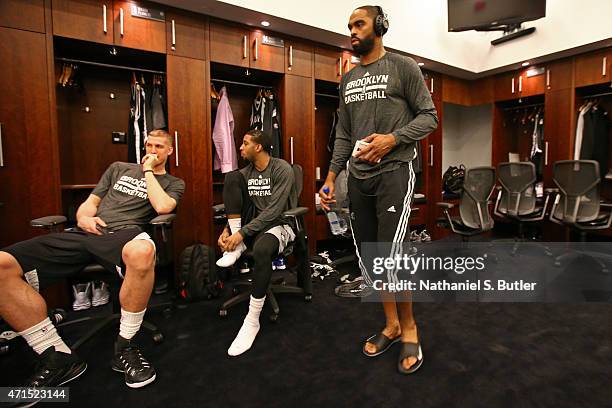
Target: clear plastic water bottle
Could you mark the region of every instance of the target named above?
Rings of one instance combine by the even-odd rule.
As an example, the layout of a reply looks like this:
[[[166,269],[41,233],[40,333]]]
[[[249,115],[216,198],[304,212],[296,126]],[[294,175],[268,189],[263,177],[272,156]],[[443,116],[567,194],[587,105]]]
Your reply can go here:
[[[344,232],[342,227],[340,223],[339,217],[335,211],[330,210],[330,211],[325,212],[328,219],[330,225],[331,231],[333,235],[340,235]],[[329,194],[329,189],[326,185],[323,189],[323,193]]]

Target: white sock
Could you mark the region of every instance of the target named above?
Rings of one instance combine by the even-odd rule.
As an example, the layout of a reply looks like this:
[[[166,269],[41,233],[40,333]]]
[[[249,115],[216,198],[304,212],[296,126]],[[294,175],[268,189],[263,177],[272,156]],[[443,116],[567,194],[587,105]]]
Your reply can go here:
[[[217,266],[222,267],[229,267],[235,264],[235,262],[239,259],[241,255],[246,249],[244,242],[241,242],[234,251],[227,252],[229,251],[224,252],[222,257],[216,262]],[[229,218],[228,221],[231,233],[233,234],[237,232],[241,229],[241,218]]]
[[[120,328],[119,335],[126,340],[130,340],[138,332],[143,321],[146,308],[140,312],[129,312],[121,308]]]
[[[57,332],[57,330],[49,318],[47,317],[46,319],[31,327],[19,333],[18,334],[25,339],[28,345],[33,348],[36,353],[40,355],[49,347],[54,346],[56,351],[71,354],[70,348],[66,345]]]
[[[229,218],[228,221],[231,233],[233,234],[237,232],[241,229],[241,218]]]
[[[242,326],[233,342],[228,350],[228,355],[233,356],[237,356],[245,352],[250,349],[260,328],[259,317],[265,301],[265,295],[262,299],[257,299],[252,296],[250,297],[249,312],[245,318]]]

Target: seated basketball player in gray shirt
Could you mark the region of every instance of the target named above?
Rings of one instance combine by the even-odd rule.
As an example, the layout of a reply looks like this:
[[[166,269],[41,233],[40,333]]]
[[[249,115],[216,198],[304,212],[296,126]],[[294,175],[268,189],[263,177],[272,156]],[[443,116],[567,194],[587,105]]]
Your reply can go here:
[[[270,135],[255,129],[247,132],[240,148],[241,156],[250,162],[246,167],[226,174],[223,193],[225,207],[229,225],[219,238],[218,244],[225,254],[216,262],[220,267],[232,266],[238,259],[246,248],[244,241],[252,243],[255,265],[254,285],[250,300],[249,311],[239,332],[228,351],[229,356],[238,356],[250,348],[259,330],[259,316],[264,303],[272,271],[272,259],[282,252],[288,243],[295,239],[294,230],[281,218],[284,211],[297,206],[297,191],[292,167],[286,161],[269,156],[272,144]]]
[[[40,361],[35,372],[25,385],[29,387],[56,387],[71,381],[85,372],[87,365],[64,342],[47,315],[47,305],[37,290],[59,279],[65,278],[79,271],[93,261],[101,264],[112,273],[117,273],[124,279],[120,292],[121,314],[120,326],[112,360],[112,369],[123,374],[127,385],[132,388],[142,387],[155,380],[156,373],[132,339],[140,328],[154,282],[155,244],[143,229],[156,215],[173,213],[184,191],[185,185],[183,181],[166,173],[165,166],[168,156],[173,153],[172,137],[162,129],[150,133],[146,143],[146,154],[142,164],[116,163],[111,164],[88,199],[79,207],[77,214],[79,231],[55,233],[16,243],[0,251],[0,316],[20,334],[39,356]]]

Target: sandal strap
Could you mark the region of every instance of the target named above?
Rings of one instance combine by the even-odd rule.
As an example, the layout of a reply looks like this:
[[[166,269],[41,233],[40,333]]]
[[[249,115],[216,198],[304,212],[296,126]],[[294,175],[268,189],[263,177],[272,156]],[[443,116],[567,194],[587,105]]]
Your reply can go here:
[[[373,337],[366,341],[372,344],[376,347],[377,352],[384,349],[390,345],[394,340],[395,339],[391,339],[382,333],[382,332],[377,334]]]
[[[400,361],[405,359],[409,357],[414,357],[418,359],[419,361],[422,357],[423,356],[419,353],[420,345],[419,343],[406,343],[402,342],[401,345],[399,356]]]

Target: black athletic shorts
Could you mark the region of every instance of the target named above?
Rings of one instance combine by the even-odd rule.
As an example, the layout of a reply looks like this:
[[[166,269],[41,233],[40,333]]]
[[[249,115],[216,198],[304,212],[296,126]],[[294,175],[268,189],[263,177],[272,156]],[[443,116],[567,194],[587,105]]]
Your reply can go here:
[[[27,281],[40,289],[48,286],[56,280],[66,278],[78,272],[91,263],[99,263],[112,273],[117,273],[123,278],[122,250],[126,243],[134,239],[144,239],[153,242],[147,233],[143,233],[139,228],[129,228],[100,236],[82,231],[71,231],[44,235],[14,244],[1,250],[14,256],[22,268]],[[38,280],[38,285],[33,284]]]

